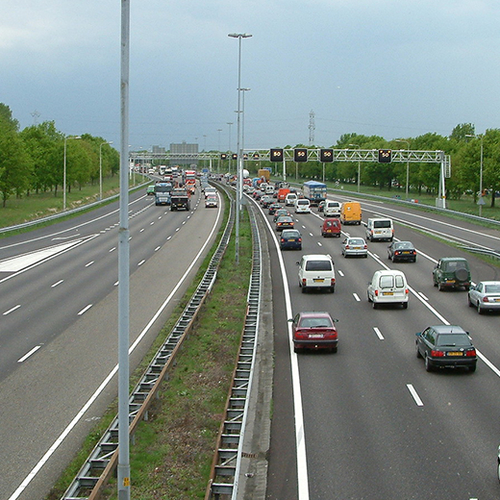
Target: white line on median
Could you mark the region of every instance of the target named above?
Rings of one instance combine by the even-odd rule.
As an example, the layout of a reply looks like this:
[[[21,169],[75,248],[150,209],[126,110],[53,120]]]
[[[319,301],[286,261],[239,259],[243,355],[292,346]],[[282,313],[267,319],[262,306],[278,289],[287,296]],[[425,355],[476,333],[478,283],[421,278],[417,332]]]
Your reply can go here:
[[[18,360],[18,363],[22,363],[23,362],[36,352],[36,351],[40,349],[42,347],[39,345],[37,346],[36,346],[26,354]]]

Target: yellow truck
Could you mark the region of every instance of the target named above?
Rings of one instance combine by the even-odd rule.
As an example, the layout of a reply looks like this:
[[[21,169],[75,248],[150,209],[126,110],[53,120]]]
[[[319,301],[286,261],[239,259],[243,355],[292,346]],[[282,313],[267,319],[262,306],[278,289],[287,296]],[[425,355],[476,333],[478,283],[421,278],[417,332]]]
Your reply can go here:
[[[362,213],[361,206],[359,202],[355,202],[349,201],[351,202],[344,202],[341,207],[340,218],[342,224],[356,224],[360,226],[362,218]]]
[[[270,178],[270,171],[267,169],[259,169],[258,172],[258,176],[259,178],[263,178],[267,181],[265,182],[269,182]]]

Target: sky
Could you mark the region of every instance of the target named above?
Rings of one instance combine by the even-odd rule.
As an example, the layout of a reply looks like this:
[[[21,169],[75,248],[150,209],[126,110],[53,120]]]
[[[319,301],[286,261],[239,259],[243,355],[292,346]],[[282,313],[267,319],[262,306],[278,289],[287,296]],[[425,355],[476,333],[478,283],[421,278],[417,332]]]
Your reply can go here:
[[[257,0],[130,0],[129,143],[132,151],[183,142],[199,144],[199,150],[236,150],[238,95],[238,40],[227,36],[231,33],[248,33],[253,37],[241,40],[241,87],[251,89],[244,94],[244,147],[248,150],[311,144],[321,147],[333,146],[343,134],[377,135],[387,139],[416,137],[430,132],[448,136],[457,124],[473,122],[477,134],[500,126],[500,0]],[[113,142],[114,147],[120,148],[121,6],[120,0],[87,0],[80,2],[65,0],[4,0],[0,22],[0,102],[9,106],[21,128],[51,120],[62,134],[90,134]]]

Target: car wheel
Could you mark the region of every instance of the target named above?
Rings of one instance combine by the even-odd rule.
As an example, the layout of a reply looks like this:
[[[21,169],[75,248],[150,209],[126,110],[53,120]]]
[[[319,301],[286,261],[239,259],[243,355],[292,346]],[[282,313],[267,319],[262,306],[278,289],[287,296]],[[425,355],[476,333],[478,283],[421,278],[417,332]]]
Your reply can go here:
[[[333,347],[331,350],[332,353],[337,353],[338,349],[338,347]]]
[[[372,302],[372,305],[373,309],[377,309],[378,308],[378,304],[376,302]]]
[[[330,286],[330,290],[329,288],[330,293],[334,293],[335,292],[335,288],[333,285],[331,288]]]
[[[407,309],[408,307],[408,302],[406,302],[402,303],[402,305],[403,309]]]
[[[439,291],[443,291],[444,289],[444,288],[441,283],[439,283],[437,284],[438,290]]]
[[[475,364],[471,366],[470,366],[468,370],[469,370],[469,373],[474,373],[476,370],[476,364]]]
[[[366,254],[365,253],[364,258],[367,258],[369,256]]]
[[[477,310],[478,314],[483,314],[483,311],[480,305],[480,301],[478,300],[477,306]]]
[[[415,258],[414,256],[413,263],[415,263],[417,259],[416,256]]]
[[[417,343],[416,345],[416,357],[418,358],[422,358],[422,355],[419,350],[418,345]]]
[[[473,304],[470,299],[470,298],[469,294],[467,298],[468,305],[469,307],[473,307]]]
[[[432,371],[432,367],[430,363],[428,355],[426,353],[425,358],[425,368],[427,372],[428,372]]]
[[[302,286],[301,289],[302,293],[306,293],[306,287]]]
[[[368,291],[367,294],[367,299],[370,304],[372,301],[370,297]]]

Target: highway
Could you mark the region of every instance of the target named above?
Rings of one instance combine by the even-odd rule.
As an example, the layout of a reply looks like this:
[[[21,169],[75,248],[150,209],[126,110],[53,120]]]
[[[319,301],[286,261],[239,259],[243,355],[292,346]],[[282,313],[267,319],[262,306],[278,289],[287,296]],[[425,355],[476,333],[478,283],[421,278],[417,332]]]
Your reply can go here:
[[[2,320],[0,324],[0,395],[2,402],[0,417],[0,469],[0,499],[38,500],[46,495],[55,481],[77,451],[96,420],[100,418],[109,403],[116,397],[118,261],[118,206],[114,203],[87,214],[24,234],[3,239],[0,243],[0,297]],[[131,370],[140,361],[190,283],[203,259],[213,243],[222,219],[221,209],[205,209],[198,189],[189,211],[170,211],[168,207],[155,205],[153,197],[146,197],[145,189],[131,195],[129,216],[130,238],[130,320]]]
[[[393,263],[387,259],[387,242],[368,243],[369,259],[341,257],[339,238],[322,239],[319,229],[322,220],[316,212],[295,217],[304,239],[302,251],[280,252],[275,246],[271,248],[275,337],[275,364],[271,448],[269,456],[268,499],[296,498],[300,500],[347,499],[489,499],[499,497],[499,488],[496,470],[496,458],[500,435],[498,428],[499,403],[494,396],[500,385],[500,346],[497,314],[480,315],[467,305],[466,291],[439,292],[432,284],[432,270],[438,258],[445,256],[464,256],[469,260],[473,280],[499,279],[498,269],[434,237],[437,233],[445,240],[460,240],[498,249],[498,232],[415,209],[363,200],[363,221],[374,214],[394,218],[396,239],[413,241],[419,253],[416,263]],[[426,372],[422,360],[416,357],[415,334],[430,324],[458,324],[470,332],[480,356],[477,372],[455,371]],[[328,311],[338,320],[339,348],[336,354],[319,352],[293,353],[287,319],[297,312],[307,310]],[[385,267],[404,270],[409,282],[411,295],[408,310],[392,306],[373,309],[366,297],[366,288],[374,271]],[[306,253],[330,253],[336,263],[337,283],[335,293],[302,293],[298,285],[296,262]],[[364,237],[364,226],[343,226],[344,233]],[[276,234],[271,221],[270,232]]]

